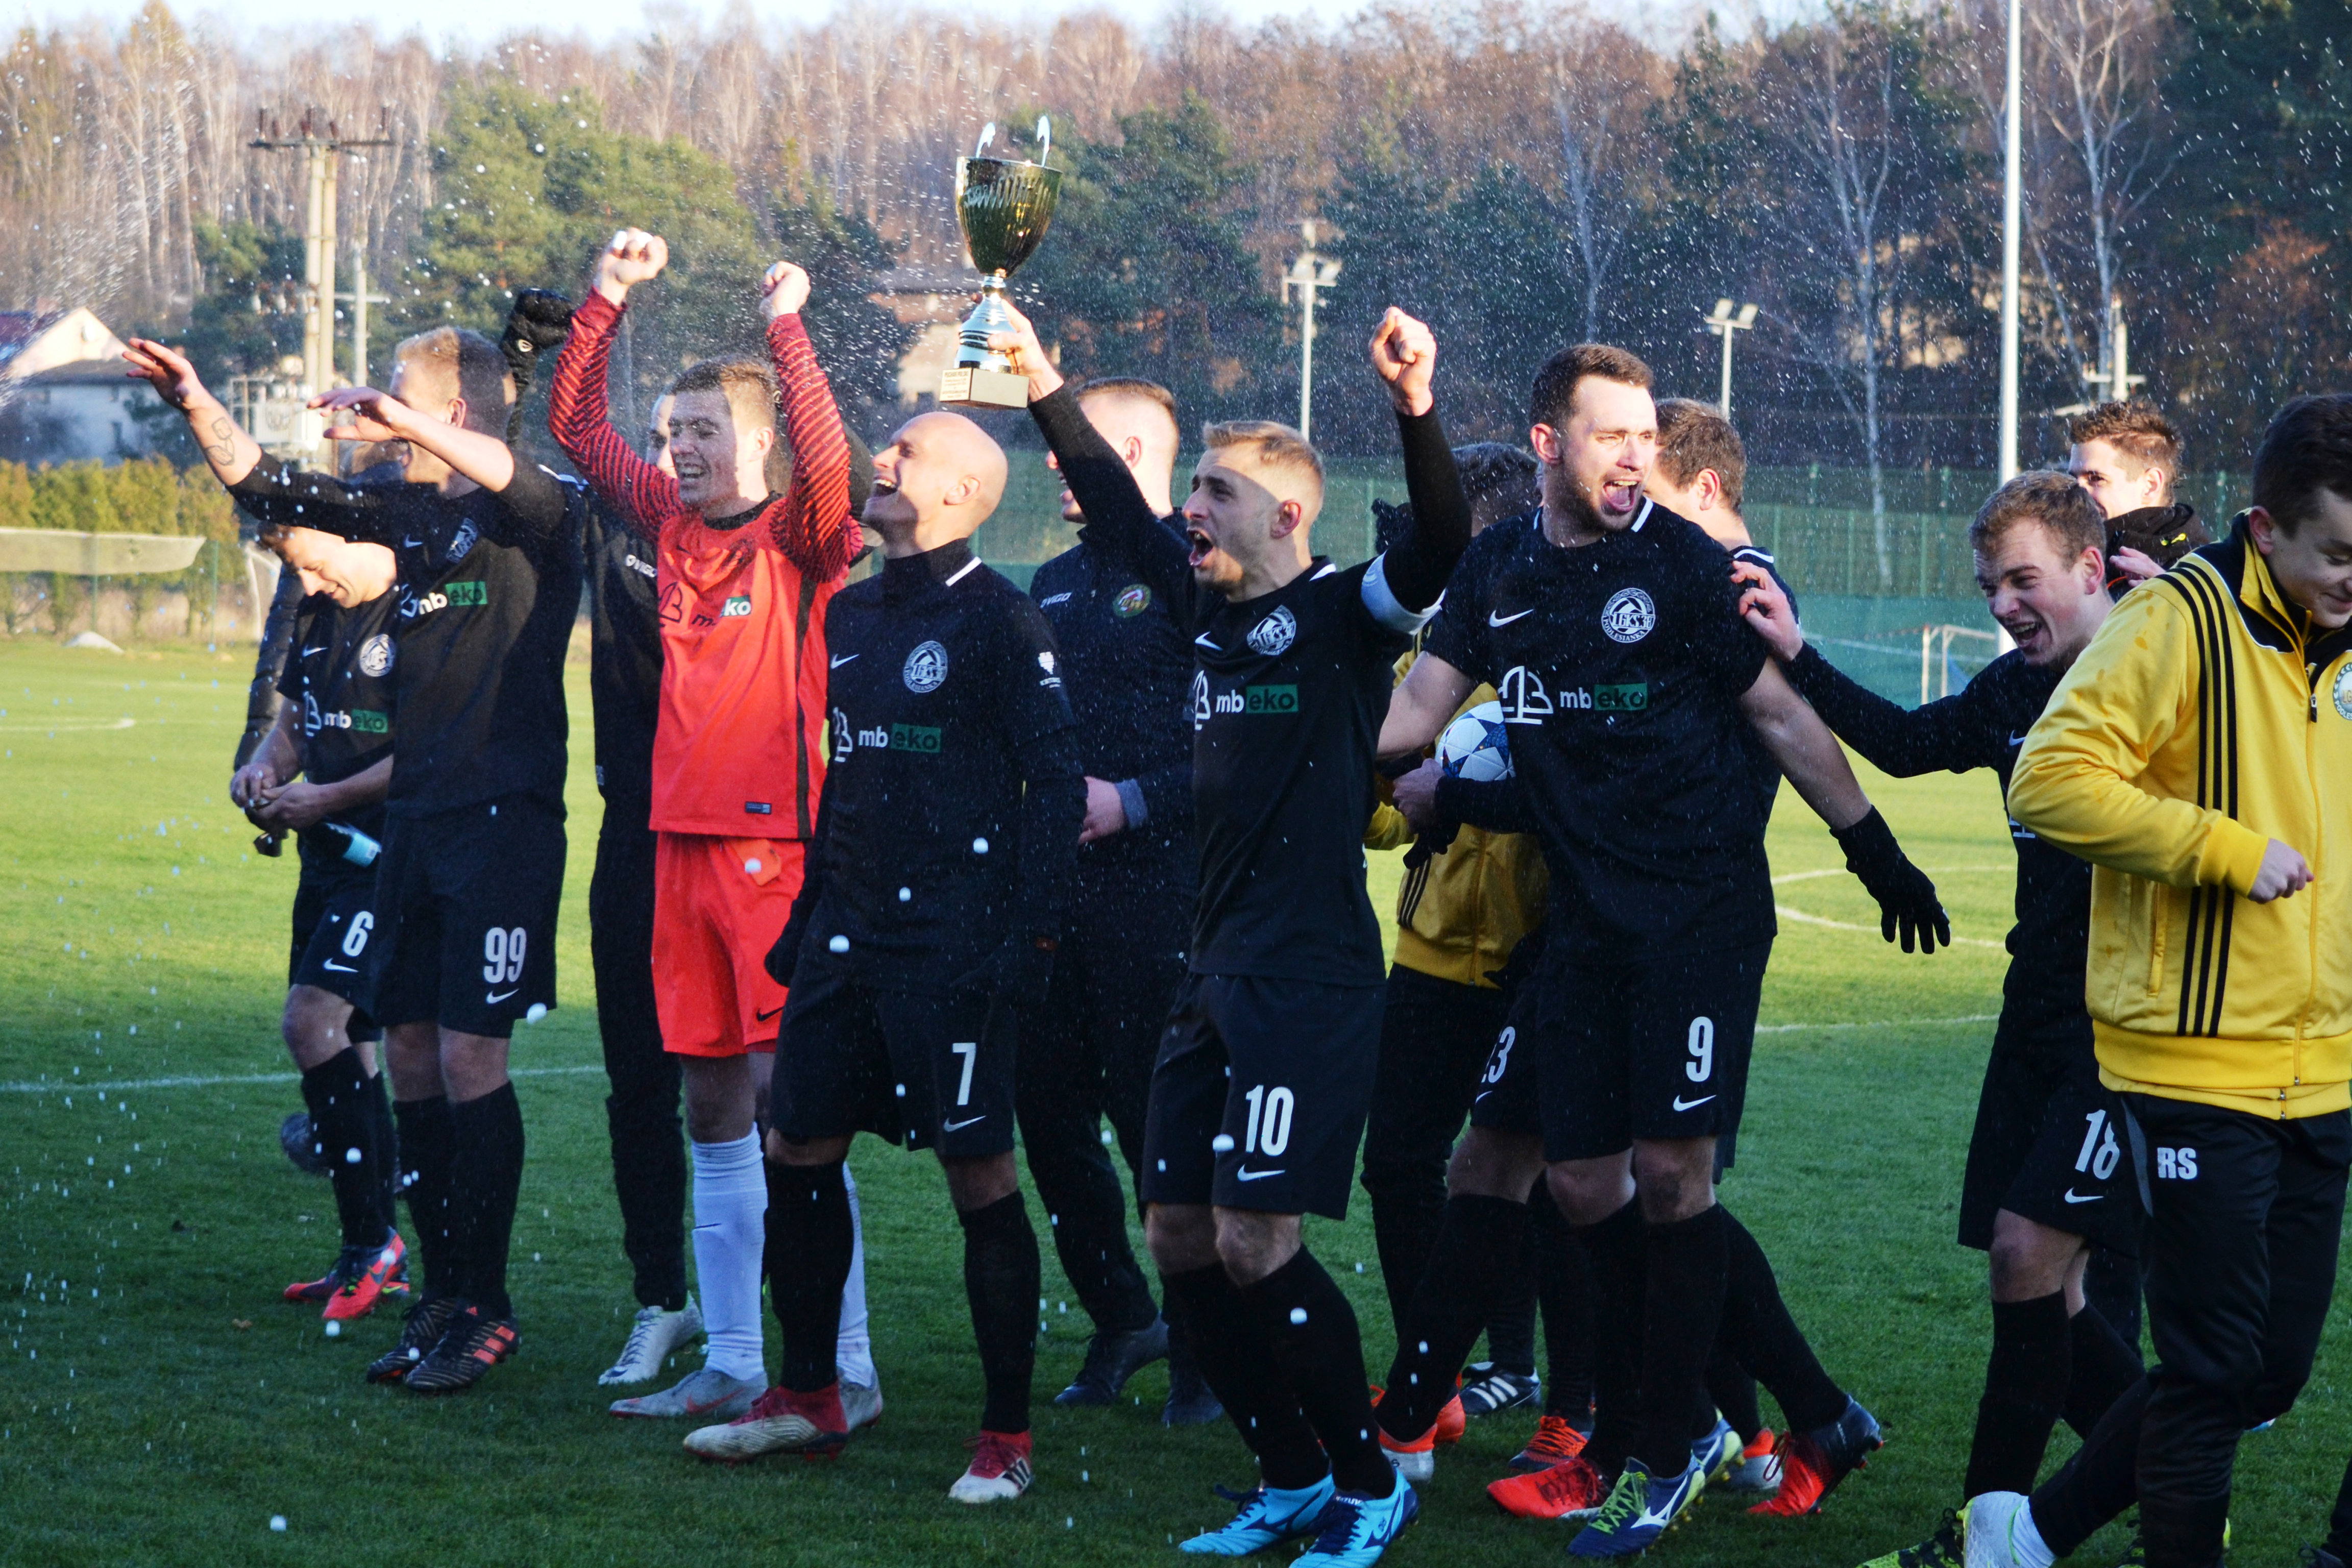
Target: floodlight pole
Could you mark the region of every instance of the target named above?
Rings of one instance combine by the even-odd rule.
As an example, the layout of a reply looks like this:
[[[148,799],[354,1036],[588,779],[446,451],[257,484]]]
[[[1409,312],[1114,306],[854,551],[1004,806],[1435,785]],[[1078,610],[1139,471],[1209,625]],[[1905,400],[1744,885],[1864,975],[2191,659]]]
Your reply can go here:
[[[1301,383],[1299,426],[1301,436],[1311,439],[1311,406],[1315,310],[1318,290],[1332,289],[1343,265],[1338,260],[1324,258],[1314,250],[1316,226],[1312,219],[1300,225],[1306,247],[1282,279],[1286,303],[1296,289],[1302,304],[1301,340]]]
[[[303,358],[306,397],[325,391],[334,374],[334,333],[336,220],[339,155],[352,148],[394,145],[389,135],[365,139],[342,137],[334,121],[320,121],[313,110],[305,112],[292,136],[287,136],[263,113],[257,117],[257,136],[248,145],[257,150],[299,150],[304,155],[305,173],[303,309],[305,316]],[[388,110],[382,118],[388,129]],[[365,293],[363,279],[359,292]]]
[[[1740,304],[1735,315],[1733,302],[1729,298],[1721,298],[1716,303],[1714,309],[1705,319],[1706,328],[1722,339],[1721,374],[1718,411],[1726,420],[1730,416],[1732,392],[1733,335],[1737,331],[1752,330],[1759,308],[1753,303]]]
[[[2006,0],[2006,79],[2001,303],[2000,399],[1999,442],[1999,478],[2004,482],[2019,471],[2020,364],[2020,289],[2021,209],[2021,0]]]

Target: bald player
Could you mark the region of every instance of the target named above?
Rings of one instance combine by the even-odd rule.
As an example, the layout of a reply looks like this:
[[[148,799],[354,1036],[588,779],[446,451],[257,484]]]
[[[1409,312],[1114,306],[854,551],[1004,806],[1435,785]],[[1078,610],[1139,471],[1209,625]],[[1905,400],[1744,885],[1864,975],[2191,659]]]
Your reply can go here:
[[[971,1462],[949,1496],[968,1504],[1017,1499],[1031,1483],[1030,1392],[1040,1276],[1038,1247],[1017,1184],[1013,1062],[1021,1016],[1044,1003],[1063,925],[1085,806],[1085,789],[1055,648],[1043,615],[1011,582],[982,564],[967,542],[997,506],[1008,475],[1002,449],[968,418],[938,411],[909,420],[878,453],[864,520],[882,538],[883,570],[835,596],[828,617],[832,754],[802,889],[768,963],[789,989],[772,1085],[771,1247],[796,1260],[772,1301],[783,1332],[780,1381],[738,1422],[698,1430],[688,1449],[727,1462],[772,1452],[837,1453],[849,1429],[835,1373],[835,1335],[853,1240],[843,1161],[859,1131],[936,1152],[965,1236],[963,1271],[987,1392]]]
[[[1024,1033],[1015,1093],[1024,1148],[1063,1269],[1094,1326],[1084,1364],[1055,1404],[1110,1405],[1137,1370],[1166,1355],[1171,1371],[1163,1420],[1171,1426],[1213,1422],[1223,1413],[1180,1335],[1171,1335],[1128,1237],[1126,1202],[1102,1126],[1105,1117],[1139,1193],[1146,1106],[1159,1029],[1181,978],[1198,877],[1192,826],[1192,741],[1183,706],[1193,653],[1168,603],[1086,517],[1073,491],[1063,490],[1062,517],[1078,527],[1075,546],[1039,567],[1030,587],[1059,645],[1086,777],[1087,808],[1069,929],[1056,960],[1047,1006]],[[1087,426],[1129,471],[1147,507],[1168,517],[1180,436],[1175,399],[1166,388],[1146,380],[1106,377],[1075,391]]]

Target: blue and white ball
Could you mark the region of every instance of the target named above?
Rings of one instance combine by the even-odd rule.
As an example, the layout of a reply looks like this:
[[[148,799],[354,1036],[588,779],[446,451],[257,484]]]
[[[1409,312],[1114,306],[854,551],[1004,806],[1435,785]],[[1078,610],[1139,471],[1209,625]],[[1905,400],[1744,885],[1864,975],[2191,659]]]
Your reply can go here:
[[[1514,771],[1500,701],[1488,701],[1472,707],[1455,718],[1440,736],[1435,753],[1443,775],[1477,782],[1494,782],[1512,778]]]

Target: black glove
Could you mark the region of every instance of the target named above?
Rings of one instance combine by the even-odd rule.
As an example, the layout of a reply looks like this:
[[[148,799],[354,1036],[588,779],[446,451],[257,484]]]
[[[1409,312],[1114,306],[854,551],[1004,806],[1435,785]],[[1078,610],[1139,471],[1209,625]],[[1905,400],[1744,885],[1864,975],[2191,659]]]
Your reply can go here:
[[[1486,972],[1486,978],[1494,983],[1507,997],[1516,994],[1518,988],[1535,971],[1541,959],[1548,939],[1548,915],[1517,941],[1502,969]]]
[[[1882,933],[1888,942],[1896,942],[1899,930],[1902,951],[1932,953],[1938,944],[1951,945],[1949,922],[1930,879],[1906,858],[1880,812],[1874,806],[1866,816],[1847,828],[1832,830],[1846,855],[1846,868],[1854,874],[1882,908]]]
[[[557,291],[528,288],[518,294],[500,342],[500,351],[517,383],[518,395],[530,384],[537,362],[561,346],[567,336],[573,310],[571,300]]]
[[[1408,847],[1403,858],[1403,868],[1409,872],[1419,869],[1432,858],[1451,847],[1461,827],[1458,823],[1440,822],[1428,830],[1418,835]]]
[[[1018,1008],[1035,1008],[1045,1004],[1058,943],[1052,938],[1016,933],[1006,937],[977,968],[953,981],[951,988],[995,997]]]

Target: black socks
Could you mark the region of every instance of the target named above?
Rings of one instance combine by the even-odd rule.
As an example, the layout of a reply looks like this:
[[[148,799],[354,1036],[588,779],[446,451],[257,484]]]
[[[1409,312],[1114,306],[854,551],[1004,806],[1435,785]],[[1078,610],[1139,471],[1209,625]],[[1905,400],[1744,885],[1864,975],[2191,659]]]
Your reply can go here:
[[[2063,1405],[2063,1418],[2077,1434],[2086,1436],[2112,1405],[2140,1380],[2144,1371],[2138,1354],[2095,1305],[2087,1304],[2068,1321],[2072,1369]]]
[[[491,1318],[511,1318],[512,1309],[506,1286],[508,1255],[525,1152],[524,1128],[511,1082],[475,1100],[449,1104],[452,1148],[450,1200],[453,1235],[460,1234],[464,1272],[458,1292]]]
[[[835,1383],[841,1300],[852,1262],[854,1236],[843,1165],[792,1166],[768,1161],[765,1165],[768,1192],[765,1254],[772,1308],[782,1331],[780,1385],[802,1393],[815,1393]]]
[[[1753,1442],[1763,1426],[1756,1380],[1718,1342],[1706,1371],[1706,1393],[1715,1408],[1740,1436],[1743,1445]]]
[[[1496,1303],[1522,1288],[1529,1212],[1527,1203],[1489,1196],[1449,1197],[1433,1247],[1414,1291],[1383,1394],[1380,1415],[1381,1426],[1392,1437],[1411,1442],[1427,1431],[1454,1393],[1455,1380]]]
[[[1992,1303],[1993,1336],[1962,1495],[1969,1499],[1989,1491],[2032,1492],[2047,1445],[2068,1390],[2072,1358],[2064,1293],[2053,1292],[2030,1300]]]
[[[310,1117],[314,1149],[328,1166],[344,1247],[376,1248],[383,1243],[388,1219],[381,1210],[385,1180],[369,1079],[356,1048],[347,1047],[325,1061],[301,1072],[300,1089]]]
[[[1276,1364],[1287,1374],[1300,1405],[1329,1459],[1331,1475],[1339,1489],[1378,1498],[1389,1496],[1396,1479],[1375,1437],[1358,1324],[1349,1303],[1318,1261],[1303,1247],[1284,1265],[1238,1292],[1261,1327]],[[1516,1245],[1502,1256],[1504,1268],[1518,1259]],[[1444,1255],[1443,1241],[1432,1267]],[[1522,1215],[1524,1205],[1508,1205]]]
[[[1258,1461],[1263,1483],[1278,1490],[1311,1487],[1330,1473],[1330,1466],[1301,1407],[1297,1390],[1278,1363],[1256,1318],[1220,1263],[1162,1277],[1162,1289],[1171,1323],[1185,1335],[1202,1373]]]
[[[365,1105],[374,1141],[373,1162],[377,1180],[376,1205],[379,1218],[386,1230],[398,1226],[397,1200],[399,1190],[398,1141],[384,1075],[379,1071],[368,1077]]]
[[[1792,1432],[1801,1434],[1837,1421],[1845,1411],[1848,1396],[1826,1373],[1783,1303],[1769,1261],[1751,1235],[1727,1209],[1724,1213],[1728,1268],[1721,1325],[1725,1346],[1779,1402]]]
[[[1641,1410],[1641,1360],[1644,1337],[1643,1316],[1646,1293],[1646,1229],[1636,1201],[1629,1200],[1619,1211],[1595,1225],[1580,1227],[1576,1233],[1591,1261],[1594,1307],[1594,1363],[1595,1425],[1584,1454],[1603,1475],[1616,1473],[1633,1448],[1634,1425]]]
[[[1725,1300],[1727,1253],[1726,1217],[1718,1205],[1713,1205],[1684,1220],[1647,1225],[1646,1333],[1642,1362],[1643,1405],[1633,1451],[1657,1478],[1678,1474],[1689,1465],[1689,1443],[1713,1424],[1702,1373],[1714,1346]]]
[[[415,1243],[420,1264],[417,1285],[421,1300],[463,1294],[463,1265],[457,1238],[451,1234],[449,1203],[453,1133],[448,1100],[439,1097],[394,1103],[394,1111],[399,1132],[399,1181],[408,1202]]]
[[[1549,1196],[1547,1182],[1539,1178],[1528,1205],[1531,1214],[1537,1287],[1542,1311],[1545,1343],[1545,1413],[1564,1417],[1580,1430],[1589,1430],[1593,1406],[1593,1291],[1591,1263],[1582,1244]]]
[[[985,1381],[986,1395],[981,1425],[985,1432],[1025,1434],[1030,1428],[1030,1401],[1041,1274],[1040,1254],[1022,1194],[1017,1191],[981,1208],[957,1213],[964,1232],[964,1280]]]

